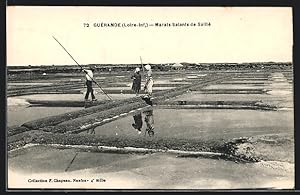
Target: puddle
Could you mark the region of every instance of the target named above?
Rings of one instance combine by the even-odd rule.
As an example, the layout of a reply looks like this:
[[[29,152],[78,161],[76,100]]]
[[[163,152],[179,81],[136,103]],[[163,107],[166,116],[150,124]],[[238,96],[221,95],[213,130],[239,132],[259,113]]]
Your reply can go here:
[[[169,85],[173,85],[175,86],[176,85],[180,86],[181,85],[187,85],[192,83],[184,81],[175,83],[170,80],[166,80],[156,79],[155,78],[154,85],[155,88],[160,87],[169,87]],[[112,86],[116,85],[117,86],[112,88],[115,89],[117,87],[125,87],[122,89],[128,89],[129,86],[131,89],[132,83],[133,82],[125,82],[119,83],[121,82],[115,82],[117,83],[113,83],[109,84]],[[144,79],[142,82],[142,88],[144,85]],[[170,86],[172,87],[174,86],[172,86]],[[167,86],[164,86],[165,85]]]
[[[271,98],[269,95],[263,94],[205,94],[201,92],[193,91],[194,92],[190,92],[177,97],[171,100],[177,101],[179,100],[188,101],[254,101],[267,100]]]
[[[69,81],[73,82],[72,81],[84,82],[83,79],[79,78],[78,79],[74,78],[70,78]]]
[[[244,110],[211,110],[207,109],[199,110],[188,109],[184,110],[178,109],[155,109],[152,111],[137,113],[131,115],[103,125],[95,128],[95,129],[82,132],[82,134],[86,133],[98,135],[113,136],[122,136],[135,137],[138,139],[151,139],[167,137],[168,138],[176,138],[195,139],[199,138],[208,140],[217,139],[226,139],[238,137],[249,136],[264,134],[286,132],[292,132],[294,128],[293,125],[293,115],[291,111],[270,111],[266,112],[262,111]]]
[[[79,101],[84,100],[85,90],[83,94],[40,94],[26,95],[15,97],[11,97],[7,98],[11,103],[12,105],[14,101],[23,100],[74,100]],[[126,99],[130,98],[135,97],[135,94],[107,94],[114,99]],[[96,98],[99,100],[107,100],[108,98],[103,94],[99,93],[95,93]]]
[[[184,78],[175,78],[171,81],[184,81],[186,79]]]
[[[22,167],[23,170],[30,173],[31,172],[39,173],[40,172],[64,172],[68,167],[75,154],[78,152],[76,149],[59,149],[54,147],[41,145],[39,146],[35,146],[22,149],[13,153],[14,154],[9,154],[9,166],[13,169],[19,169]],[[124,155],[118,154],[96,153],[92,153],[94,157],[92,159],[89,152],[79,152],[80,154],[72,166],[66,171],[71,171],[105,165],[111,163],[115,162],[117,160],[122,160],[129,157],[131,154]],[[88,161],[83,157],[89,157]]]
[[[43,82],[39,83],[35,82],[30,82],[26,83],[26,82],[19,83],[9,82],[8,85],[11,86],[24,86],[22,85],[29,86],[45,86],[43,85],[48,86],[54,84],[52,83],[47,82],[49,83],[46,82],[45,83]]]
[[[175,83],[171,80],[156,80],[158,79],[154,80],[155,83],[153,84],[173,84]],[[192,83],[188,82],[182,80],[182,81],[183,82],[178,82],[174,84],[190,84]],[[177,80],[180,81],[181,81],[181,80]]]
[[[274,73],[270,75],[272,76],[271,77],[272,83],[268,86],[270,90],[270,91],[267,92],[268,94],[277,96],[281,97],[285,97],[292,101],[293,97],[293,88],[292,84],[288,83],[287,79],[285,77],[282,73]]]
[[[197,74],[198,77],[203,77],[207,76],[207,74]]]
[[[272,82],[270,81],[251,81],[247,80],[243,81],[235,80],[225,80],[227,81],[223,81],[222,84],[268,84]]]
[[[198,76],[188,76],[185,78],[190,79],[198,79]]]
[[[253,77],[235,77],[230,80],[237,81],[268,81],[266,82],[270,81],[269,78],[265,77],[266,78],[261,78],[257,77],[259,78]]]
[[[266,92],[268,94],[278,96],[290,97],[291,99],[293,96],[293,91],[289,90],[285,90],[273,89],[273,90]]]
[[[270,105],[277,107],[279,108],[277,109],[293,108],[293,95],[291,91],[275,90],[271,90],[273,91],[266,92],[266,94],[207,94],[200,92],[195,91],[184,94],[173,99],[171,100],[174,101],[238,101],[255,101]]]
[[[10,106],[27,106],[30,104],[25,100],[27,99],[12,97],[14,98],[10,97],[8,98],[7,99],[7,105]]]
[[[26,122],[30,121],[44,117],[50,116],[54,116],[60,114],[78,110],[83,109],[81,108],[75,107],[77,108],[71,107],[36,107],[16,106],[8,106],[7,109],[7,125],[8,127],[17,125],[19,126]]]
[[[22,124],[29,121],[44,117],[56,115],[72,111],[80,110],[85,108],[77,107],[27,107],[31,105],[26,101],[29,100],[53,101],[57,100],[82,101],[84,97],[84,94],[36,94],[32,95],[26,95],[15,97],[7,97],[7,126],[21,125]],[[135,94],[108,94],[113,100],[128,99],[136,96]],[[108,100],[107,96],[103,94],[95,94],[96,98],[100,101]]]
[[[249,85],[239,84],[238,85],[236,84],[229,85],[225,84],[218,84],[216,85],[210,85],[206,87],[202,88],[205,89],[214,89],[219,90],[236,89],[240,90],[255,89],[264,89],[267,87],[263,86],[253,85],[247,84]]]
[[[226,84],[222,84],[212,85],[202,88],[208,90],[231,90],[235,89],[240,91],[243,90],[264,90],[266,95],[269,96],[254,94],[247,94],[248,97],[237,95],[237,97],[231,96],[234,100],[242,98],[243,99],[249,99],[253,100],[257,96],[257,101],[262,100],[270,103],[274,103],[281,108],[282,107],[286,108],[286,107],[290,108],[293,107],[293,86],[290,84],[282,73],[272,73],[269,78],[269,81],[263,82],[259,80],[260,78],[255,81],[249,78],[249,79],[242,81],[236,80],[226,81],[222,82]],[[214,97],[208,95],[203,95],[190,95],[193,99],[210,97],[214,99],[220,97],[219,94],[214,94]],[[258,85],[254,84],[255,83],[261,82],[265,85]],[[228,100],[228,96],[220,96]],[[187,98],[188,95],[183,95],[182,98]],[[276,100],[278,102],[272,102]],[[250,85],[249,83],[254,83]],[[229,85],[229,83],[233,83]]]

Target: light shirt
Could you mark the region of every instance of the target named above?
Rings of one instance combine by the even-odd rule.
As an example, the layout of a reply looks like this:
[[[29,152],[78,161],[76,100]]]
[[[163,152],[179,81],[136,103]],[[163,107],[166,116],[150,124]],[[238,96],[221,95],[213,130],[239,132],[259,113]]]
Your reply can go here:
[[[90,70],[85,70],[86,72],[86,80],[90,81],[94,81],[92,80],[93,76],[93,72]]]
[[[150,69],[147,73],[147,79],[152,79],[152,70]]]

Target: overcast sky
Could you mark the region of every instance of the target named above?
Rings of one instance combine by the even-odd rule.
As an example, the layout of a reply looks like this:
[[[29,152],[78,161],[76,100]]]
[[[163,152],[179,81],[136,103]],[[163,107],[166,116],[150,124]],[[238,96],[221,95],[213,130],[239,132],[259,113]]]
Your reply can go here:
[[[247,62],[270,61],[292,61],[292,46],[293,42],[292,25],[292,8],[253,8],[191,7],[86,7],[23,7],[9,6],[7,10],[7,65],[48,65],[75,64],[72,60],[52,37],[53,35],[58,39],[80,64],[140,63],[140,55],[145,63],[189,62],[193,63],[210,62]],[[93,27],[93,23],[144,23],[153,24],[157,22],[162,23],[196,23],[210,22],[211,26],[167,27]],[[90,27],[84,27],[84,23],[89,23]]]

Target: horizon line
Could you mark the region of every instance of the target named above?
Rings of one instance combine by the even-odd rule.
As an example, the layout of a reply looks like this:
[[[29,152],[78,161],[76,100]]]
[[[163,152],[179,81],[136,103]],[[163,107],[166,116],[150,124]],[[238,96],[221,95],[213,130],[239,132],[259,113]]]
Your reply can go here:
[[[178,62],[160,63],[142,63],[144,64],[150,64],[157,65],[162,64],[160,65],[173,64],[195,64],[200,64],[198,65],[205,64],[238,64],[257,63],[294,63],[291,61],[253,61],[249,62]],[[10,64],[5,65],[8,67],[9,66],[79,66],[76,64],[25,64],[14,64],[12,65]],[[80,64],[84,66],[87,65],[140,65],[141,63],[90,63],[88,64]]]

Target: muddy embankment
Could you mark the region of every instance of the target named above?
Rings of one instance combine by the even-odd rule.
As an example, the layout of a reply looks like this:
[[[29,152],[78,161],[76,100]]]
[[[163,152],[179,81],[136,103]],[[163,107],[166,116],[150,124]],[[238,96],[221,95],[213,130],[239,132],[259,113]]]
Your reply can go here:
[[[173,100],[171,101],[155,101],[155,104],[160,106],[160,108],[183,109],[207,109],[205,108],[214,109],[240,109],[263,110],[274,110],[278,109],[278,106],[266,104],[261,101],[199,101]],[[27,100],[28,103],[30,103],[29,107],[84,107],[86,108],[103,104],[109,103],[109,100],[96,101],[92,101],[84,102],[86,101],[66,100]]]
[[[158,105],[162,108],[166,108],[175,109],[173,108],[180,109],[241,109],[246,110],[244,109],[255,110],[275,110],[279,107],[272,105],[266,104],[261,101],[190,101],[180,100],[178,101],[168,101],[158,102],[157,106]]]
[[[265,94],[270,90],[262,89],[199,89],[194,91],[200,91],[201,93],[208,94]]]
[[[142,154],[159,152],[176,153],[178,157],[214,158],[228,160],[241,163],[245,163],[265,161],[279,161],[283,162],[294,163],[294,159],[293,152],[294,144],[292,135],[286,134],[278,134],[250,137],[238,138],[231,140],[225,140],[221,139],[215,140],[204,140],[200,138],[195,139],[161,138],[157,137],[149,139],[138,139],[131,137],[122,137],[106,136],[102,135],[96,136],[89,134],[70,134],[52,133],[40,131],[28,131],[10,137],[8,144],[8,149],[12,155],[17,153],[23,147],[32,147],[36,145],[45,145],[51,147],[55,147],[59,149],[72,148],[76,149],[79,151],[101,152],[118,153],[137,153]]]
[[[82,87],[80,86],[84,87],[84,85],[83,84],[75,83],[55,83],[57,84],[53,84],[44,86],[38,86],[24,87],[20,88],[20,87],[13,89],[15,88],[8,89],[7,93],[7,97],[11,97],[23,95],[40,94],[56,94],[75,93],[80,93],[80,91],[78,88]]]
[[[34,106],[40,107],[44,107],[42,106],[49,107],[85,107],[85,108],[94,106],[108,103],[111,100],[93,101],[87,101],[65,100],[27,100],[27,101],[30,105],[28,106],[32,107],[36,107]]]

